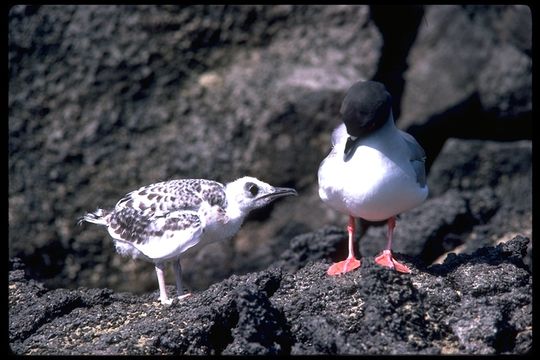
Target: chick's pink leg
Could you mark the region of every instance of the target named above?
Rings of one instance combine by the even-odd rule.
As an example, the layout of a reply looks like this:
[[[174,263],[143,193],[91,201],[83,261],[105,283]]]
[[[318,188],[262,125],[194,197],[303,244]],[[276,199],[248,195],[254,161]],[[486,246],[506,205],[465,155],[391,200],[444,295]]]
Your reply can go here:
[[[158,282],[160,293],[160,300],[163,305],[169,305],[173,302],[168,297],[166,289],[164,273],[165,265],[164,263],[156,263],[155,265],[156,275],[157,273]]]
[[[361,266],[361,262],[355,256],[354,252],[355,226],[355,219],[352,215],[349,218],[349,224],[347,228],[349,237],[348,241],[349,255],[345,260],[335,263],[329,267],[326,274],[333,276],[340,275],[353,270]]]
[[[391,250],[392,244],[393,233],[395,226],[395,217],[389,218],[387,223],[388,227],[387,237],[388,241],[386,249],[382,251],[382,253],[375,258],[375,263],[376,263],[382,266],[387,267],[394,269],[399,272],[404,273],[410,273],[411,271],[407,266],[399,262],[393,258]]]
[[[191,293],[184,294],[183,287],[182,288],[181,272],[182,272],[181,268],[180,259],[176,259],[173,264],[173,268],[174,270],[177,289],[177,293],[178,299],[182,300],[183,299],[189,296],[191,296]]]

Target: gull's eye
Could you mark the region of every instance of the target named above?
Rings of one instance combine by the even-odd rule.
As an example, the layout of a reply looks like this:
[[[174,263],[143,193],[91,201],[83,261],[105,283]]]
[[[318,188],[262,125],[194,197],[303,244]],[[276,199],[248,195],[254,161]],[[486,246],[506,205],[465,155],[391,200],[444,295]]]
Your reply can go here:
[[[245,185],[246,190],[254,197],[259,193],[259,188],[256,184],[249,182]]]

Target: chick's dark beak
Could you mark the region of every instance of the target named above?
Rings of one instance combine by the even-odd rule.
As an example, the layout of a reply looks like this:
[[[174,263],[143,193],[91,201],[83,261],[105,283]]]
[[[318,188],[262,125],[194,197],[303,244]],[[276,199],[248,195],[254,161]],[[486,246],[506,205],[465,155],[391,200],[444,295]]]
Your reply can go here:
[[[278,198],[279,198],[292,195],[297,196],[298,194],[296,190],[291,188],[279,187],[274,187],[272,191],[259,197],[259,199],[264,199],[266,198],[272,201]]]

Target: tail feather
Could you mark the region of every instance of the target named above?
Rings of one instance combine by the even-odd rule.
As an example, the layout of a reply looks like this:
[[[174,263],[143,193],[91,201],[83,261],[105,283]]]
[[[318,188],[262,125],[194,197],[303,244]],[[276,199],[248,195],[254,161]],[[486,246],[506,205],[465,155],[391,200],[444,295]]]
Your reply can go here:
[[[81,225],[83,221],[85,221],[101,225],[107,225],[107,221],[106,217],[110,214],[110,211],[102,209],[97,209],[96,211],[88,213],[82,216],[77,219],[77,225]]]

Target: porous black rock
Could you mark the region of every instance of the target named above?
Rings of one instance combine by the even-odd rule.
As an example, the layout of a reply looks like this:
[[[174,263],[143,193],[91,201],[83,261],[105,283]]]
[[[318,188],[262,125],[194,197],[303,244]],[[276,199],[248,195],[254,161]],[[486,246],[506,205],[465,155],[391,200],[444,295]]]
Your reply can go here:
[[[10,271],[9,296],[9,342],[11,350],[17,354],[176,354],[419,354],[523,354],[532,350],[532,276],[522,260],[529,239],[518,235],[506,243],[493,247],[484,247],[469,255],[463,254],[449,256],[443,264],[422,268],[408,261],[413,274],[405,275],[376,266],[371,258],[366,259],[359,270],[337,277],[327,276],[328,259],[311,262],[297,271],[284,271],[277,263],[266,270],[240,276],[234,275],[225,280],[168,307],[159,304],[157,291],[140,296],[103,289],[50,290],[34,282],[20,269]]]

